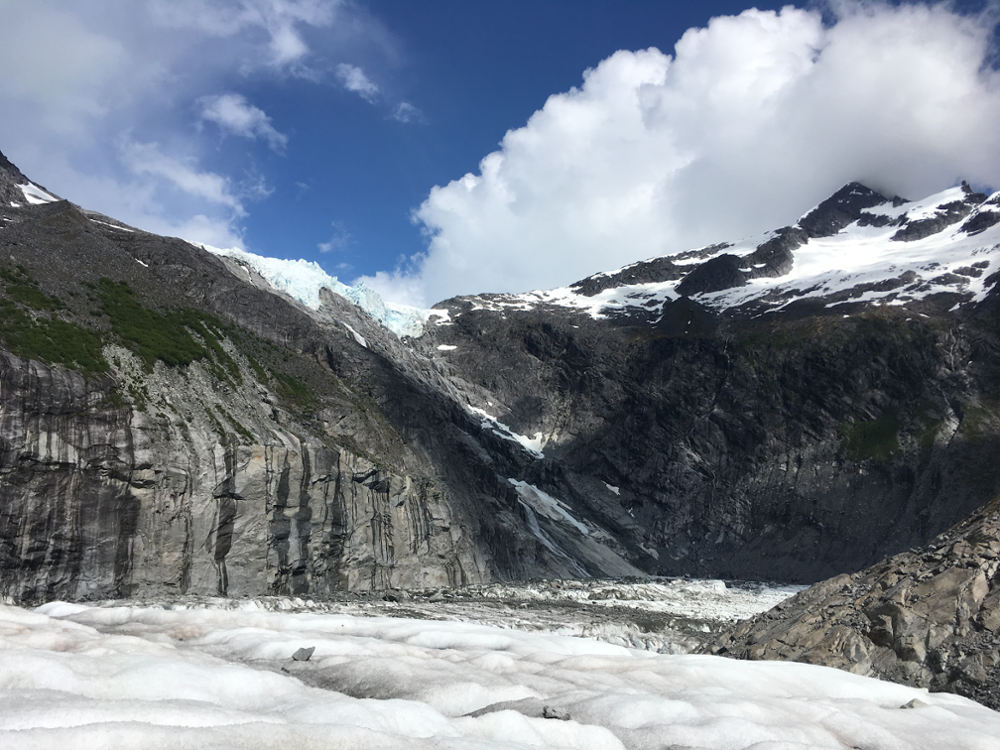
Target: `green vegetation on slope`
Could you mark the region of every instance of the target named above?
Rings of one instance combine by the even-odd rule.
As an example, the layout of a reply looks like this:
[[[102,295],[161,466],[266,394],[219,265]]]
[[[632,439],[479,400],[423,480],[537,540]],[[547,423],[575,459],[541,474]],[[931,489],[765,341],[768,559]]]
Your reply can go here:
[[[899,448],[898,434],[900,427],[899,417],[895,409],[891,409],[876,420],[851,424],[842,428],[845,439],[844,454],[852,461],[859,462],[869,458],[886,462]]]
[[[162,314],[144,307],[135,299],[133,291],[124,283],[102,277],[98,289],[102,310],[110,319],[113,332],[143,360],[147,370],[151,370],[157,359],[170,366],[183,366],[197,360],[207,360],[209,370],[218,378],[234,385],[242,384],[242,375],[234,360],[226,353],[219,340],[225,336],[226,327],[209,314],[189,309],[178,310]],[[201,338],[200,343],[191,332]]]
[[[14,355],[55,365],[62,365],[89,374],[102,373],[108,371],[108,364],[102,353],[102,343],[99,335],[78,325],[53,317],[52,313],[65,307],[58,298],[45,295],[23,267],[18,266],[12,271],[0,268],[0,274],[7,299],[0,300],[0,339]]]
[[[150,371],[157,358],[170,366],[186,365],[207,355],[206,351],[194,338],[175,313],[163,315],[142,306],[135,300],[133,291],[123,282],[117,283],[107,278],[101,278],[99,284],[99,294],[103,312],[109,317],[113,332],[143,360]]]

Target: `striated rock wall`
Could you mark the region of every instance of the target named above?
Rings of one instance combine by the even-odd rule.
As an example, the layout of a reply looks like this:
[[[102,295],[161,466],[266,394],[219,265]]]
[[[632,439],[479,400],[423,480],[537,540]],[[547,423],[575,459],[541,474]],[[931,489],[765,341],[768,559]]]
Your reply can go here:
[[[170,592],[232,595],[307,594],[413,586],[457,585],[490,579],[485,558],[473,540],[473,521],[432,481],[396,473],[293,425],[264,400],[212,392],[207,375],[195,364],[186,375],[158,364],[145,385],[157,394],[156,407],[141,411],[117,402],[111,377],[93,383],[72,372],[0,352],[0,592],[24,601],[155,595]],[[219,412],[254,427],[256,441],[220,428]],[[124,349],[112,353],[125,383],[140,371]]]

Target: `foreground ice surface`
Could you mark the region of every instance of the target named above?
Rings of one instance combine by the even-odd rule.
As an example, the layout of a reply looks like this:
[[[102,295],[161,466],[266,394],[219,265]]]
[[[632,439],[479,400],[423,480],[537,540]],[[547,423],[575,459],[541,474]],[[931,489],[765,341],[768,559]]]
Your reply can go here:
[[[506,630],[460,622],[266,611],[251,601],[239,608],[95,607],[54,602],[33,611],[0,605],[0,748],[28,748],[296,748],[639,748],[861,748],[876,750],[927,748],[995,748],[1000,746],[1000,715],[960,697],[926,692],[811,665],[735,661],[706,656],[663,656],[579,638]],[[291,655],[304,646],[316,648],[309,661],[294,661]],[[910,709],[899,708],[915,698],[926,704]]]

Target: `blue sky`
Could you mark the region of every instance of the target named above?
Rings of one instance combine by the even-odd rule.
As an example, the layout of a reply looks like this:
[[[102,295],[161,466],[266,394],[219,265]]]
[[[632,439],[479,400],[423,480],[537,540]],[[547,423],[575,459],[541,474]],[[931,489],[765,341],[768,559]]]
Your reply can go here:
[[[154,231],[273,256],[313,260],[348,284],[361,277],[392,299],[424,305],[455,294],[550,287],[657,254],[760,232],[792,221],[850,178],[915,199],[966,178],[978,185],[1000,185],[1000,81],[993,67],[997,3],[919,4],[840,1],[783,8],[780,3],[666,2],[583,0],[357,0],[351,3],[314,0],[53,0],[47,3],[0,2],[0,149],[31,178],[73,201]]]
[[[254,207],[245,223],[250,250],[313,253],[320,244],[332,241],[339,249],[317,258],[327,271],[348,277],[388,270],[398,259],[423,249],[423,238],[410,217],[432,188],[477,170],[480,158],[495,150],[508,129],[519,127],[553,94],[581,85],[583,72],[619,49],[669,48],[691,25],[704,25],[713,14],[743,11],[743,3],[612,2],[551,0],[496,3],[453,0],[367,2],[365,9],[392,40],[390,51],[370,46],[354,60],[384,91],[373,104],[346,90],[316,90],[315,85],[277,82],[261,87],[254,98],[266,112],[274,112],[275,127],[291,134],[285,155],[261,154],[276,192]],[[245,143],[230,143],[220,152],[220,169],[231,174],[245,158]],[[420,110],[409,123],[391,119],[395,108],[405,101]],[[291,221],[298,227],[291,247],[286,225]]]

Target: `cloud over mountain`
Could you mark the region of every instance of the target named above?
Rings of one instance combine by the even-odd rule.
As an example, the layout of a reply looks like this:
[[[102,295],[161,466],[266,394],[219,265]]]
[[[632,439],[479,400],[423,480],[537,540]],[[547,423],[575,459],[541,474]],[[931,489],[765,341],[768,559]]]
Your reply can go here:
[[[706,28],[688,30],[670,56],[656,49],[617,52],[584,74],[583,86],[554,96],[523,127],[507,132],[499,150],[484,157],[478,171],[433,189],[413,215],[430,237],[426,252],[413,256],[394,273],[381,273],[367,281],[388,296],[426,304],[457,293],[516,291],[567,284],[591,273],[670,251],[759,232],[789,223],[847,181],[858,180],[891,195],[924,196],[963,178],[983,185],[1000,185],[1000,76],[989,64],[992,16],[960,15],[948,5],[898,5],[845,1],[834,4],[834,21],[825,24],[820,10],[749,11],[712,20]]]
[[[272,149],[280,152],[287,144],[287,136],[277,131],[271,123],[271,118],[262,110],[249,103],[245,97],[239,94],[229,93],[215,96],[207,96],[202,98],[201,102],[203,106],[201,116],[202,120],[214,122],[225,133],[232,134],[251,139],[261,138],[267,141]]]

